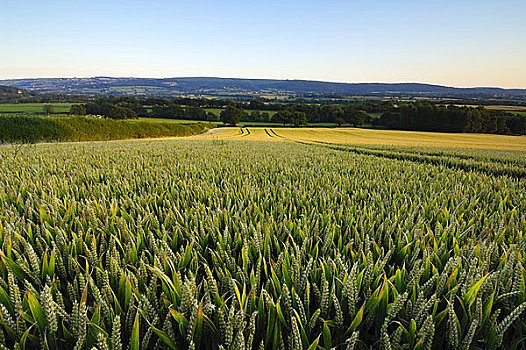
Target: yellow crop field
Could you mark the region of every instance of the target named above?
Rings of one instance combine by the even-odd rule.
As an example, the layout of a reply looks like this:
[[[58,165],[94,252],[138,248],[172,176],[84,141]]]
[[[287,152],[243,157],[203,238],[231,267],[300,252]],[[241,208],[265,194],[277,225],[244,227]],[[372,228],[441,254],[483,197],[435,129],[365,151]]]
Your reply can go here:
[[[229,127],[225,128],[212,129],[203,134],[196,135],[191,139],[212,140],[221,140],[244,141],[293,141],[291,140],[287,140],[272,133],[273,129],[269,128],[236,128]]]
[[[492,106],[488,106],[484,107],[487,109],[494,110],[502,110],[514,112],[517,111],[526,111],[526,106],[508,106],[494,105],[490,105]]]
[[[227,127],[210,130],[203,134],[191,137],[193,139],[216,140],[274,141],[289,142],[319,142],[343,144],[402,146],[450,147],[457,148],[467,148],[513,150],[526,151],[526,136],[518,136],[500,135],[422,132],[349,128],[251,128]]]

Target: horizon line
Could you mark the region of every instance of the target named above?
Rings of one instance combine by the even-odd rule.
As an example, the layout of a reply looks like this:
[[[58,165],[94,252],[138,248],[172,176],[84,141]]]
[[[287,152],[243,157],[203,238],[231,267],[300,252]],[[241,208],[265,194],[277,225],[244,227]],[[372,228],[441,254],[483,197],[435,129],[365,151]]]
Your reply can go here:
[[[465,89],[488,88],[493,88],[507,90],[526,90],[526,87],[512,87],[492,86],[488,85],[484,86],[480,85],[476,86],[475,85],[469,86],[447,85],[441,83],[437,83],[416,81],[359,81],[355,82],[341,81],[319,80],[301,78],[260,78],[232,77],[206,76],[177,76],[165,77],[131,76],[121,76],[99,75],[94,76],[75,76],[35,77],[13,78],[0,78],[0,81],[9,80],[28,80],[51,79],[92,79],[101,78],[124,79],[154,79],[158,80],[173,79],[190,79],[199,78],[222,79],[245,80],[265,80],[288,81],[296,81],[315,82],[341,84],[347,84],[351,85],[356,84],[385,84],[389,85],[402,84],[416,84],[427,85],[451,88]]]

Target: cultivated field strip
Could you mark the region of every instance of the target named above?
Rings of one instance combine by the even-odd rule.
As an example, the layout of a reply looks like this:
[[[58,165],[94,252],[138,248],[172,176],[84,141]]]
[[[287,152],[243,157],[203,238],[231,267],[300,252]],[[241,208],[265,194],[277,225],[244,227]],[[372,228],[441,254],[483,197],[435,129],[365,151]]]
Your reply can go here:
[[[251,348],[275,349],[354,348],[414,349],[475,348],[519,348],[524,345],[526,296],[526,237],[526,181],[413,163],[289,142],[148,141],[38,145],[13,152],[13,147],[0,146],[0,348],[116,349]]]
[[[239,140],[248,141],[282,141],[268,135],[263,128],[220,128],[218,129],[213,129],[205,133],[191,138],[191,139],[208,140],[222,140],[235,141]],[[187,138],[179,138],[182,139],[189,139]]]
[[[424,132],[386,130],[377,130],[353,128],[273,128],[278,134],[286,138],[305,142],[314,141],[329,142],[341,144],[369,145],[402,146],[439,147],[473,149],[498,149],[507,150],[526,151],[526,136],[489,135],[485,134],[467,134]]]
[[[288,139],[275,133],[275,131],[271,130],[269,132],[285,140],[302,144],[319,146],[337,150],[392,159],[417,162],[434,165],[444,166],[460,170],[482,172],[490,175],[494,175],[498,176],[503,175],[520,178],[526,177],[526,152],[516,151],[485,150],[481,151],[477,150],[448,149],[415,147],[371,146],[340,144],[330,142],[312,141],[303,141],[292,139]]]
[[[247,128],[244,129],[244,131],[242,127],[241,130],[242,132],[241,137],[245,137],[250,135],[251,133],[251,131]]]
[[[244,138],[245,140],[258,141],[280,141],[278,137],[267,134],[266,130],[282,137],[281,141],[292,140],[311,143],[320,142],[325,142],[366,147],[380,147],[413,148],[426,149],[431,147],[431,152],[438,150],[458,150],[458,152],[469,152],[483,155],[487,152],[492,152],[499,150],[526,152],[526,136],[487,135],[483,134],[450,134],[444,133],[379,130],[348,128],[290,128],[274,127],[270,128],[252,127],[245,128],[224,127],[215,129],[193,138],[218,140],[225,139],[238,139],[241,134],[247,132],[240,129],[247,129],[252,135]]]
[[[428,164],[444,166],[461,170],[483,172],[490,175],[494,175],[498,176],[503,175],[520,178],[526,177],[526,167],[522,164],[516,165],[513,161],[509,162],[506,160],[495,160],[495,157],[491,157],[492,160],[475,160],[472,158],[460,157],[453,155],[433,155],[423,154],[419,152],[402,152],[395,148],[387,149],[381,149],[367,148],[352,146],[345,146],[332,144],[322,143],[322,146],[337,150],[346,151],[392,159],[412,161]]]
[[[280,141],[289,141],[294,142],[293,140],[289,140],[281,136],[276,134],[273,130],[273,129],[268,128],[270,129],[265,129],[265,133],[272,139],[278,139]]]
[[[243,133],[242,128],[217,128],[206,131],[208,132],[197,135],[189,137],[183,139],[189,139],[210,140],[214,139],[217,140],[219,139],[224,140],[240,137]]]

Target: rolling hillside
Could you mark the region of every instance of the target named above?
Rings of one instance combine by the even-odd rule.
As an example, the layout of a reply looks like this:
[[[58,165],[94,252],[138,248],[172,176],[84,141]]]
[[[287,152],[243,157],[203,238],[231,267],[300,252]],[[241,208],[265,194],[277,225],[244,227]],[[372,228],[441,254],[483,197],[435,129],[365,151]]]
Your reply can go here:
[[[0,85],[6,85],[37,92],[45,93],[108,95],[155,96],[170,96],[191,94],[206,96],[220,96],[240,94],[265,94],[277,96],[281,94],[304,95],[314,94],[323,95],[332,94],[342,96],[400,96],[454,98],[489,98],[526,99],[526,89],[506,89],[485,87],[469,88],[459,88],[435,85],[415,83],[338,83],[317,81],[297,80],[245,79],[203,77],[155,79],[147,78],[129,78],[95,77],[93,78],[51,78],[0,80]]]

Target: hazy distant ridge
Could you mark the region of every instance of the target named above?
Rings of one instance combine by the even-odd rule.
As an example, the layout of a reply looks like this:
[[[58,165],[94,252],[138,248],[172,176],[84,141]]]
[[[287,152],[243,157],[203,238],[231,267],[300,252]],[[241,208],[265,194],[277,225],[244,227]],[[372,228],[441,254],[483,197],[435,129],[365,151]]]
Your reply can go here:
[[[442,97],[471,97],[494,98],[511,98],[526,99],[526,89],[506,89],[489,87],[461,88],[419,83],[342,83],[302,80],[243,79],[231,78],[196,77],[155,79],[151,78],[129,78],[96,77],[92,78],[49,78],[0,80],[0,85],[7,85],[43,93],[122,95],[167,96],[183,94],[211,95],[226,93],[262,93],[266,92],[302,94],[376,95],[402,95]]]

